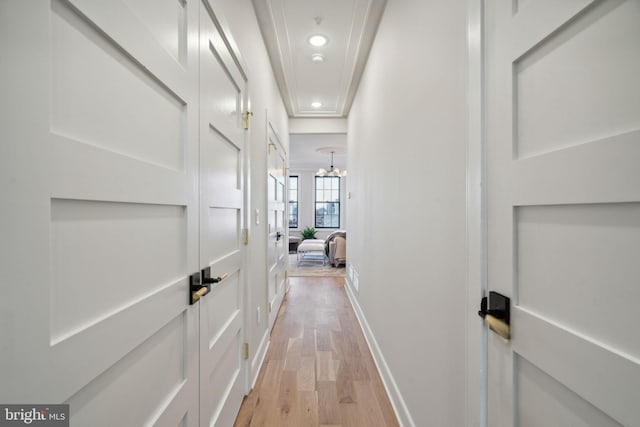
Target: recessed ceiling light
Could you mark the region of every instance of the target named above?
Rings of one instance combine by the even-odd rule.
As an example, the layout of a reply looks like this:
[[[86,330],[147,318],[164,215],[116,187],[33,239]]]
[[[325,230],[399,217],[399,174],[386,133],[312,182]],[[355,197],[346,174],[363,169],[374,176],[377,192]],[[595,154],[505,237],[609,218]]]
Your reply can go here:
[[[322,35],[314,35],[310,37],[309,36],[308,42],[313,46],[317,47],[321,47],[325,45],[328,41],[327,37],[326,37]]]
[[[322,103],[318,101],[315,101],[311,103],[311,105],[312,107],[317,109],[318,108],[322,107]]]
[[[313,53],[311,59],[312,57],[312,61],[316,63],[320,63],[324,61],[324,55],[320,53]]]

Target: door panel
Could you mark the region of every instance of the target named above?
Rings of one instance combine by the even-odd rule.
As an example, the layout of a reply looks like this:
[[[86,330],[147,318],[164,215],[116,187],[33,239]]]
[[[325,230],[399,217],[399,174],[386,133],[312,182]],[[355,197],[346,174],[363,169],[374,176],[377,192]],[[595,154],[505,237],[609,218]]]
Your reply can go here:
[[[51,250],[52,254],[51,273],[51,342],[57,343],[129,306],[151,294],[155,294],[169,284],[173,284],[187,268],[185,253],[187,220],[184,207],[157,205],[51,199]],[[78,299],[87,292],[101,294],[101,298]],[[92,271],[95,279],[88,283],[84,274],[88,271]],[[148,244],[157,249],[157,253],[150,253]],[[134,257],[138,262],[134,265],[128,261]],[[105,241],[104,236],[110,236],[109,241]],[[115,270],[112,265],[123,267]],[[136,239],[130,239],[130,235],[136,235]],[[138,285],[132,288],[131,281]]]
[[[616,135],[638,129],[640,125],[640,119],[636,112],[640,97],[640,88],[637,84],[629,85],[640,72],[640,63],[628,60],[637,56],[637,40],[640,33],[633,10],[638,6],[631,2],[622,3],[610,1],[591,8],[575,22],[569,23],[553,32],[543,43],[528,50],[514,61],[515,118],[516,122],[515,149],[517,157],[522,158]],[[594,64],[593,58],[598,58],[598,63]],[[553,109],[544,107],[553,104]]]
[[[175,35],[183,41],[180,53],[192,62],[179,65],[163,45],[152,22],[143,23],[122,1],[108,2],[54,0],[50,2],[2,2],[0,46],[8,64],[2,90],[11,102],[11,112],[2,111],[3,123],[2,181],[12,185],[2,185],[3,211],[3,284],[23,284],[28,262],[35,277],[25,286],[6,286],[1,300],[22,302],[14,306],[2,306],[3,326],[7,332],[7,348],[3,347],[1,402],[70,403],[71,425],[197,425],[197,312],[188,305],[188,274],[197,270],[198,199],[194,184],[197,179],[197,48],[186,48],[187,32],[183,24]],[[198,11],[178,1],[172,13],[176,21],[197,25]],[[10,88],[17,81],[23,81],[18,90]]]
[[[515,362],[515,383],[517,387],[515,393],[519,398],[520,405],[516,409],[517,416],[515,425],[522,426],[534,425],[547,426],[579,426],[620,427],[621,425],[549,375],[524,359],[516,355]]]
[[[586,425],[639,425],[640,410],[632,398],[640,387],[640,336],[635,327],[640,321],[640,315],[634,306],[639,297],[637,255],[640,251],[640,168],[640,86],[636,83],[640,70],[640,26],[640,5],[635,1],[612,0],[597,2],[575,0],[570,2],[531,1],[514,5],[487,1],[485,19],[487,108],[486,112],[487,152],[488,287],[512,298],[512,340],[508,343],[489,333],[488,348],[488,426]]]
[[[176,425],[185,415],[184,411],[176,410],[180,406],[190,405],[184,386],[185,379],[184,366],[187,362],[187,350],[186,346],[188,329],[186,317],[181,313],[142,344],[99,376],[80,392],[70,398],[68,402],[74,413],[72,424],[80,426],[97,425],[96,420],[105,420],[103,425],[141,426],[146,425]],[[135,405],[131,404],[131,396],[137,396]],[[168,402],[168,405],[158,407],[158,402]]]
[[[52,40],[52,107],[51,128],[54,133],[114,152],[179,171],[184,170],[185,135],[184,102],[139,63],[122,52],[119,47],[91,26],[90,17],[83,18],[62,2],[54,1],[51,26]],[[147,105],[154,105],[150,110]]]
[[[244,395],[245,363],[242,357],[242,347],[244,340],[243,318],[244,272],[241,237],[243,222],[243,154],[245,137],[240,120],[244,102],[246,82],[219,29],[220,25],[209,4],[204,2],[201,15],[200,55],[201,61],[200,85],[201,89],[200,152],[201,213],[200,266],[211,268],[211,277],[220,277],[221,281],[211,285],[211,290],[200,302],[200,424],[208,426],[225,426],[232,425]]]
[[[240,251],[239,231],[241,224],[241,219],[240,214],[237,209],[215,206],[210,206],[206,212],[207,216],[204,219],[203,227],[206,233],[211,237],[203,239],[202,248],[203,252],[202,256],[211,261],[221,259],[228,255]],[[212,237],[215,236],[215,241]]]
[[[125,0],[125,3],[153,34],[155,38],[171,55],[176,60],[184,64],[186,63],[187,33],[187,15],[186,11],[187,5],[187,0],[164,0],[160,1],[152,0]]]
[[[516,282],[519,305],[580,333],[584,333],[604,344],[631,354],[640,354],[640,340],[630,340],[637,332],[636,327],[640,322],[640,313],[636,310],[620,310],[628,300],[640,300],[640,288],[629,278],[640,277],[640,265],[636,262],[640,249],[640,203],[575,205],[533,206],[516,208],[517,273]],[[598,294],[598,309],[594,311],[592,298]],[[607,291],[602,292],[605,282]]]
[[[269,122],[268,127],[268,175],[267,179],[268,213],[268,236],[267,240],[268,248],[267,252],[268,270],[268,289],[269,327],[273,326],[285,291],[286,250],[285,245],[285,200],[286,188],[285,163],[286,153],[275,131]]]

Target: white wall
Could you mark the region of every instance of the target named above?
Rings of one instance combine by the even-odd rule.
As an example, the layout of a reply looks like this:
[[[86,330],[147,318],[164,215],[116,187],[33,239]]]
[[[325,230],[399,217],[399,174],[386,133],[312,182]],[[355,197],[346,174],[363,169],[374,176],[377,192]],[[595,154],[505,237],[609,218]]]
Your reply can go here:
[[[344,134],[347,130],[347,120],[342,118],[289,118],[289,129],[291,134],[324,134],[329,133]]]
[[[466,17],[465,2],[395,0],[388,3],[348,121],[349,190],[353,193],[348,205],[349,227],[348,260],[357,273],[359,290],[349,283],[364,322],[396,408],[404,425],[462,426],[465,422],[465,278],[466,262],[465,229]]]
[[[267,329],[267,263],[266,246],[267,203],[266,196],[267,158],[267,119],[271,122],[287,152],[289,148],[288,117],[279,92],[257,22],[253,7],[250,0],[219,0],[216,4],[220,7],[242,54],[249,73],[250,106],[254,114],[251,120],[249,148],[250,158],[250,199],[248,209],[250,242],[247,248],[248,307],[247,320],[247,335],[250,348],[251,378],[255,378],[262,355],[259,351],[268,338]],[[260,225],[255,224],[255,208],[260,210]],[[259,325],[256,314],[259,306],[261,317]]]
[[[299,188],[298,193],[299,205],[298,210],[299,214],[298,229],[290,229],[290,235],[299,236],[301,231],[306,227],[311,227],[315,228],[315,173],[318,169],[298,169],[292,168],[288,175],[297,175]],[[340,207],[340,229],[347,230],[347,210],[346,206],[347,202],[347,189],[348,177],[341,177]],[[334,229],[317,228],[316,238],[325,239]]]

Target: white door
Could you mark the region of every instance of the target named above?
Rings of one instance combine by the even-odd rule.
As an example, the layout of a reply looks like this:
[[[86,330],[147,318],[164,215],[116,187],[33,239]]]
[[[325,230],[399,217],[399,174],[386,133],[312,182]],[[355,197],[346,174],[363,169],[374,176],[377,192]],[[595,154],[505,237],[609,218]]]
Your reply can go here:
[[[507,343],[490,331],[488,341],[488,426],[640,426],[640,309],[640,58],[640,4],[637,0],[565,1],[486,1],[486,67],[487,107],[486,116],[488,216],[488,288],[512,298],[512,339]]]
[[[198,11],[189,2],[112,1],[73,0],[31,1],[2,1],[0,5],[1,109],[0,113],[1,289],[0,403],[70,403],[71,426],[198,426],[197,309],[188,304],[188,275],[198,270],[197,149],[197,41],[187,29],[198,24]]]
[[[273,327],[279,307],[284,295],[285,285],[286,255],[289,251],[285,249],[285,198],[286,190],[285,161],[286,153],[276,133],[269,123],[268,128],[268,175],[267,180],[268,214],[268,236],[267,240],[268,248],[267,252],[268,260],[268,293],[269,327]]]
[[[247,83],[235,52],[228,47],[232,44],[221,30],[222,26],[206,1],[201,14],[200,65],[200,94],[201,112],[200,129],[201,201],[200,224],[201,228],[200,253],[201,269],[209,268],[208,276],[220,281],[211,284],[211,290],[200,302],[200,393],[201,425],[226,427],[233,424],[244,394],[245,373],[242,346],[244,341],[243,316],[244,275],[241,233],[243,226],[243,154],[245,138],[241,117],[244,108]]]

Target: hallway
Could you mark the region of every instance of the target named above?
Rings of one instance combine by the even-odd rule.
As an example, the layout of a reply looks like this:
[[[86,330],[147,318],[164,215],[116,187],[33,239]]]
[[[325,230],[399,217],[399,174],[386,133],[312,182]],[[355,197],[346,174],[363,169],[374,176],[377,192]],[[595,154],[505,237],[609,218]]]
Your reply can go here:
[[[513,1],[367,0],[320,2],[245,0],[6,0],[0,1],[0,90],[4,101],[0,120],[0,422],[61,404],[72,427],[337,426],[640,426],[640,407],[633,398],[640,389],[640,262],[640,0]],[[345,277],[305,277],[287,266],[287,247],[304,233],[327,242],[331,232],[348,231],[344,268],[306,265],[304,274],[331,272]]]
[[[255,387],[245,399],[235,424],[237,427],[260,426],[316,426],[321,425],[344,426],[397,426],[398,424],[362,332],[344,289],[344,279],[332,277],[293,277],[289,279],[290,288],[279,314],[271,336],[271,344]]]

